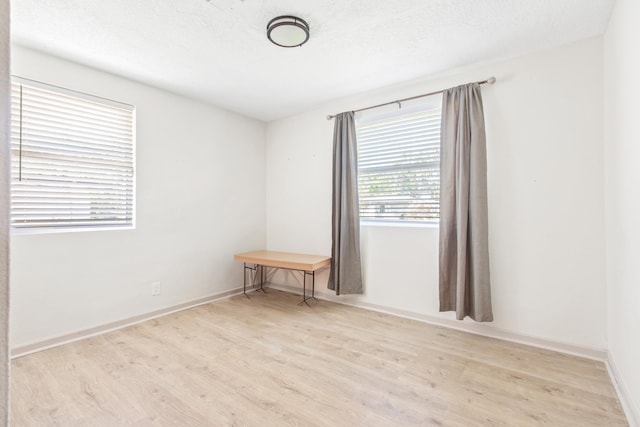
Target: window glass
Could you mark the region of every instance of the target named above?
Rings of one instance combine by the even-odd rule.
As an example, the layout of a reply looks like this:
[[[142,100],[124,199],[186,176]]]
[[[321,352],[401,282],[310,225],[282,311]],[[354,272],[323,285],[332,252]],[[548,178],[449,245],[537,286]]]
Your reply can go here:
[[[134,108],[128,105],[60,88],[22,79],[12,81],[11,122],[11,225],[15,228],[65,228],[134,226]]]
[[[409,109],[403,109],[382,115],[358,118],[357,123],[358,163],[358,183],[361,220],[379,221],[433,222],[439,220],[440,168],[440,133],[441,107],[438,101],[433,102]]]

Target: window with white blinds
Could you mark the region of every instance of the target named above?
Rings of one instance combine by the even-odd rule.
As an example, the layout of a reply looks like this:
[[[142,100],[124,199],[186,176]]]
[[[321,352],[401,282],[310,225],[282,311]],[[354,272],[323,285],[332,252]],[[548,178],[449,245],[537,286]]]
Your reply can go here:
[[[360,214],[362,220],[385,221],[418,221],[422,222],[439,221],[440,171],[440,133],[441,107],[437,102],[416,110],[402,111],[378,119],[358,121],[357,131],[358,153],[358,175]]]
[[[16,228],[60,227],[65,228],[133,226],[134,213],[134,108],[128,105],[39,83],[14,78],[12,85],[11,108],[11,225]]]

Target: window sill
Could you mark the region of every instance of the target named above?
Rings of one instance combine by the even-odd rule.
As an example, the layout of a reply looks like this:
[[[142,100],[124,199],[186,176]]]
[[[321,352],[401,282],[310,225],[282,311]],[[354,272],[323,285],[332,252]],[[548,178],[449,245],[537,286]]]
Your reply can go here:
[[[439,228],[439,222],[420,222],[398,221],[383,221],[361,220],[359,225],[362,227],[390,227],[413,228]]]
[[[45,227],[39,228],[11,228],[11,236],[31,235],[46,234],[71,233],[82,232],[111,231],[135,230],[135,225],[129,226],[98,227],[88,227],[60,228],[51,227],[49,228]]]

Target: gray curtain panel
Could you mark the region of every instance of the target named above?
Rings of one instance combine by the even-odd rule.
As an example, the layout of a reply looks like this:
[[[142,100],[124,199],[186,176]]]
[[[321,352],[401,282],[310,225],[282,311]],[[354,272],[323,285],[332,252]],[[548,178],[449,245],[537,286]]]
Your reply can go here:
[[[486,162],[486,141],[482,97],[479,83],[472,83],[443,91],[441,135],[441,173],[439,259],[439,277],[440,311],[455,311],[457,319],[461,320],[468,316],[477,321],[493,321],[491,298],[488,241],[488,220]]]
[[[332,257],[328,288],[335,291],[337,295],[344,294],[359,294],[363,293],[361,266],[359,225],[359,205],[357,171],[357,147],[354,116],[353,112],[339,113],[335,118],[334,131],[333,166],[332,234]]]

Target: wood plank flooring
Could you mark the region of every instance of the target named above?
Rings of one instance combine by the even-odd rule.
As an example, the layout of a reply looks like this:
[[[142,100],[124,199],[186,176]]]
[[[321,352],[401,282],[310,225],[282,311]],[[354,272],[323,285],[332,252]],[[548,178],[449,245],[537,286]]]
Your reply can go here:
[[[131,327],[15,359],[12,363],[12,426],[428,426],[622,426],[627,424],[603,363],[460,332],[397,317],[321,301],[311,307],[297,305],[301,296],[270,290],[268,294],[252,293],[250,299],[240,296],[190,309]]]

